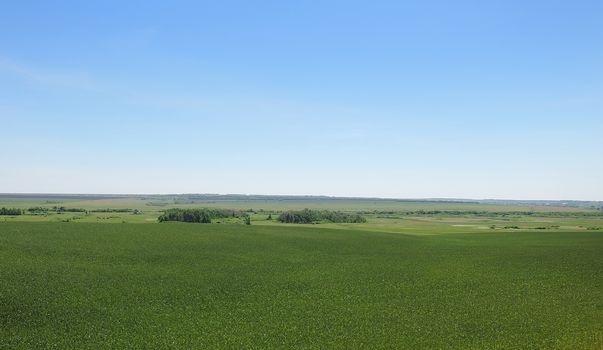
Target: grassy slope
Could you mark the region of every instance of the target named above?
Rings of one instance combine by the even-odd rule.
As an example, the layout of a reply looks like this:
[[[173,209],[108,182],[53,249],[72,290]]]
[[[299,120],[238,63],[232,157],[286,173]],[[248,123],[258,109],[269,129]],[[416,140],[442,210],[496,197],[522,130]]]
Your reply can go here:
[[[603,234],[596,232],[485,233],[420,236],[329,229],[324,227],[160,224],[28,223],[0,223],[0,348],[178,348],[272,348],[297,347],[314,348],[387,347],[404,348],[602,348],[603,340]]]

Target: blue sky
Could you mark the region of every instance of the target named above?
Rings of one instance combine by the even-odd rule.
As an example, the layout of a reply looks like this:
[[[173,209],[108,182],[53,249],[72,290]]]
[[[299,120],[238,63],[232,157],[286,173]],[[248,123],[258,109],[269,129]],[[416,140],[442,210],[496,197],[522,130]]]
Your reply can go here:
[[[417,198],[427,197],[603,200],[603,1],[196,1],[192,2],[118,1],[4,1],[0,13],[0,147],[5,150],[0,167],[0,192],[123,193],[221,193],[312,194]]]

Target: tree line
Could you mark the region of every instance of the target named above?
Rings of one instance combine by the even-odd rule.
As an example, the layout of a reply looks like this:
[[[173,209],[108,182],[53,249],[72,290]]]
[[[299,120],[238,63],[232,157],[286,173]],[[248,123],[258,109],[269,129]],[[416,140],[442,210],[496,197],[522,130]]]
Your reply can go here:
[[[286,223],[308,224],[318,222],[349,223],[365,223],[367,219],[358,214],[345,213],[340,211],[318,210],[305,209],[300,211],[286,211],[279,215],[278,221]]]
[[[62,213],[65,212],[79,212],[83,213],[87,212],[87,210],[83,208],[67,208],[63,206],[54,206],[50,208],[46,207],[42,207],[38,206],[39,207],[31,207],[26,210],[29,212],[35,214],[44,214],[50,212]]]
[[[13,216],[16,215],[21,215],[23,214],[23,210],[22,209],[14,208],[7,208],[4,207],[0,208],[0,215],[9,215]]]
[[[243,212],[234,210],[224,209],[205,208],[191,209],[174,208],[165,210],[163,214],[158,219],[159,222],[171,221],[175,221],[195,223],[211,223],[213,219],[220,219],[234,217],[244,218],[246,224],[250,224],[249,215]]]
[[[393,215],[418,216],[433,216],[437,215],[448,216],[469,216],[467,215],[485,217],[526,216],[549,217],[599,217],[603,216],[603,213],[596,211],[512,211],[487,211],[465,210],[426,210],[404,211],[394,211],[390,210],[386,211],[378,210],[372,211],[361,211],[360,214]],[[389,216],[377,216],[386,218]]]

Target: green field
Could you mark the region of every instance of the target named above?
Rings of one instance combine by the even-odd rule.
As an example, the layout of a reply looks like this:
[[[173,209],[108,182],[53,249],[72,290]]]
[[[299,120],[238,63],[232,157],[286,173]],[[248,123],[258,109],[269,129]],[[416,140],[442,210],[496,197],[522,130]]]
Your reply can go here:
[[[0,349],[195,348],[329,348],[588,349],[603,349],[603,229],[603,220],[595,211],[540,208],[530,215],[512,214],[509,206],[479,206],[493,212],[509,211],[491,216],[466,214],[406,215],[403,211],[431,205],[458,211],[468,204],[419,203],[413,208],[407,202],[390,214],[367,214],[368,223],[299,225],[269,221],[259,207],[252,214],[252,226],[239,223],[206,224],[156,223],[157,209],[144,211],[140,215],[118,213],[119,219],[97,219],[114,213],[89,213],[65,223],[63,218],[79,215],[75,213],[0,217]],[[60,200],[62,206],[87,208],[147,207],[141,199]],[[46,199],[16,199],[0,199],[0,206],[57,205]],[[365,203],[345,203],[339,210],[369,205]],[[246,203],[229,206],[244,208]]]

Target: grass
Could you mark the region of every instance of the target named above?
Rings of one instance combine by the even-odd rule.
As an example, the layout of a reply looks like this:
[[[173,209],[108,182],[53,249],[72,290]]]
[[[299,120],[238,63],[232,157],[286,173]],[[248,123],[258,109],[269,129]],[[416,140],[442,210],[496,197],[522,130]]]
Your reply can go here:
[[[603,233],[599,231],[565,231],[511,232],[495,230],[475,230],[465,226],[424,226],[423,236],[381,232],[376,222],[362,226],[321,225],[301,226],[270,224],[259,225],[121,224],[38,222],[0,222],[0,349],[35,348],[353,348],[414,348],[505,349],[528,348],[565,349],[599,349],[603,348]]]
[[[6,195],[0,195],[0,207],[19,208],[63,206],[69,208],[84,208],[88,213],[63,213],[59,214],[51,212],[46,215],[32,215],[28,211],[26,215],[14,216],[0,216],[0,222],[60,222],[64,221],[98,223],[155,223],[164,210],[171,208],[201,208],[205,207],[242,210],[255,209],[257,214],[250,213],[254,225],[279,225],[278,220],[266,221],[267,214],[285,210],[309,208],[320,210],[334,210],[352,213],[359,211],[369,212],[361,215],[369,219],[366,224],[332,224],[320,226],[350,230],[365,230],[412,234],[457,233],[489,230],[493,225],[497,231],[505,231],[504,227],[518,226],[522,231],[533,230],[537,227],[548,227],[559,226],[559,231],[586,231],[589,227],[593,231],[603,231],[603,212],[585,208],[571,207],[537,206],[485,204],[458,202],[416,201],[380,199],[341,199],[293,197],[285,200],[280,197],[269,197],[261,199],[247,199],[227,200],[218,198],[231,198],[218,196],[213,200],[182,200],[188,196],[126,196],[111,198],[104,197],[74,196],[67,198],[49,195],[36,197],[32,196],[23,197]],[[406,213],[419,210],[506,212],[510,215],[491,217],[484,216],[439,214],[427,216],[423,215],[415,216]],[[138,209],[142,214],[110,212],[92,212],[96,210],[109,209]],[[519,214],[531,210],[534,214],[529,216]],[[560,217],[551,216],[551,214],[565,214]],[[152,205],[160,202],[162,206]],[[387,215],[382,211],[392,212]]]

